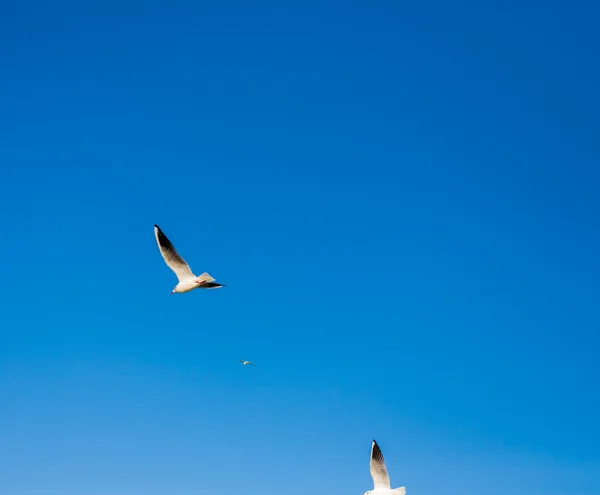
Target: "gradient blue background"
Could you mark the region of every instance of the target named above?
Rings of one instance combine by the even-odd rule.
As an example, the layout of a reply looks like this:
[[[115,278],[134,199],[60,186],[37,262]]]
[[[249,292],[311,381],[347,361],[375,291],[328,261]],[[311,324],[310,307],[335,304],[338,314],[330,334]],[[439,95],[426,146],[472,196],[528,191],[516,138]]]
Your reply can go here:
[[[2,278],[0,301],[0,494],[9,495],[361,494],[372,487],[368,464],[371,439],[379,440],[395,486],[407,485],[408,495],[587,495],[600,493],[599,297],[600,73],[598,61],[600,11],[596,2],[464,2],[230,2],[5,2],[0,6],[0,185]],[[226,285],[225,289],[167,296],[177,281],[159,255],[151,227],[157,222],[198,274],[206,270]],[[243,367],[237,359],[253,360],[258,368]]]

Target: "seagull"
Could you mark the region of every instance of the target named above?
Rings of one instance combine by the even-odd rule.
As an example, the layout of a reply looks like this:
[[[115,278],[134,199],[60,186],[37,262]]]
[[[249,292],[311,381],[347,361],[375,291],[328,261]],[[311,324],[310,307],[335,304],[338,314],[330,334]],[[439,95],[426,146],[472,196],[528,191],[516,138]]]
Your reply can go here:
[[[366,492],[362,495],[406,495],[406,488],[402,487],[394,489],[391,489],[391,485],[389,477],[382,453],[376,441],[373,440],[372,445],[370,463],[370,470],[374,485],[374,489]]]
[[[185,293],[197,288],[206,289],[213,289],[225,286],[214,281],[216,280],[206,272],[199,276],[194,275],[189,266],[185,261],[178,253],[173,245],[162,231],[158,225],[154,225],[154,229],[155,235],[160,252],[166,263],[173,271],[176,275],[179,282],[170,293]]]
[[[239,360],[244,366],[249,365],[251,365],[256,367],[257,366],[253,363],[249,361],[241,360]]]

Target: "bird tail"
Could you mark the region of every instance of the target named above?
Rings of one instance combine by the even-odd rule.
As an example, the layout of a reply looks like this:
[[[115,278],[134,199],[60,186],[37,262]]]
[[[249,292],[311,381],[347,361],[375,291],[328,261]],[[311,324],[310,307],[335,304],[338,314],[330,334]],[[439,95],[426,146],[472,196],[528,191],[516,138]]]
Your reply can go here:
[[[211,282],[215,280],[214,278],[210,276],[207,272],[204,272],[203,274],[197,277],[197,280],[200,282]]]
[[[392,491],[393,495],[405,495],[406,493],[406,488],[404,487],[399,487],[401,488],[397,488],[393,490]]]

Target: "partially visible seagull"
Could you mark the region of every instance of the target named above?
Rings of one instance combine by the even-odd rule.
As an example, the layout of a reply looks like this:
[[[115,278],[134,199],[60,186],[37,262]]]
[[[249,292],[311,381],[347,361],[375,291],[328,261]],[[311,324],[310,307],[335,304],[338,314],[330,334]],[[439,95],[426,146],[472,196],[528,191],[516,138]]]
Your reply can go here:
[[[171,292],[170,294],[177,293],[185,293],[197,288],[206,289],[211,289],[223,287],[224,285],[215,282],[215,279],[206,272],[199,276],[194,275],[189,266],[185,261],[178,253],[173,245],[159,227],[158,225],[154,225],[154,229],[155,235],[160,252],[166,263],[173,271],[176,275],[179,282]]]
[[[372,445],[370,463],[370,470],[374,485],[374,489],[366,492],[362,495],[406,495],[406,488],[402,487],[394,489],[391,489],[391,485],[389,477],[382,453],[376,441],[373,440]]]
[[[253,363],[249,361],[241,360],[239,360],[244,366],[249,365],[251,365],[256,367],[257,366]]]

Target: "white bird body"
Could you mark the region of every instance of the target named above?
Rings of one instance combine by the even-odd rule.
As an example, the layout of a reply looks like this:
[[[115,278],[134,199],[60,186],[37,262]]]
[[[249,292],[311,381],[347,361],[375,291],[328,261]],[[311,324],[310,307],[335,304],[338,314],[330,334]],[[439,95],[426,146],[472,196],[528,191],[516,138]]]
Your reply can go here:
[[[240,361],[244,366],[249,365],[255,366],[255,367],[257,366],[253,363],[249,361],[244,360],[240,360]]]
[[[183,293],[188,292],[194,289],[198,288],[197,278],[193,276],[193,278],[183,280],[178,283],[174,290],[174,292],[179,293]]]
[[[402,487],[394,489],[391,488],[390,480],[382,453],[376,441],[373,439],[370,460],[370,470],[374,485],[373,490],[367,491],[362,495],[406,495],[406,488]]]
[[[207,289],[213,289],[225,286],[214,281],[216,280],[206,272],[199,276],[196,276],[182,257],[178,253],[173,245],[162,231],[158,225],[154,225],[154,230],[157,243],[161,254],[167,265],[176,275],[178,279],[178,283],[170,294],[177,293],[185,293],[198,288]]]

